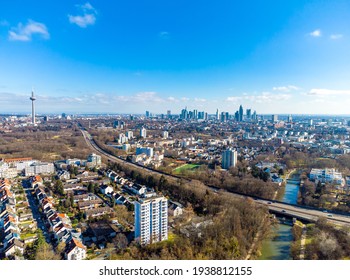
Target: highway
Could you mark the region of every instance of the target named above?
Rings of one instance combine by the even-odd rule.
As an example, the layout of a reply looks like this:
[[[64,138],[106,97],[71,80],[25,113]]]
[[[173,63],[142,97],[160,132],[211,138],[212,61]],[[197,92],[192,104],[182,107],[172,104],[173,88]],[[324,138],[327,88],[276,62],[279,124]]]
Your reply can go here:
[[[320,217],[326,218],[330,222],[338,226],[350,226],[350,214],[348,215],[338,214],[327,212],[313,208],[308,208],[301,206],[278,202],[278,201],[267,200],[258,198],[254,198],[255,202],[268,207],[270,212],[282,215],[287,216],[293,217],[312,222],[316,222]],[[124,160],[110,154],[98,147],[88,132],[81,127],[81,131],[87,144],[96,152],[104,156],[112,161],[118,162],[158,175],[162,175],[168,179],[173,180],[177,180],[180,178],[169,174],[165,174],[162,172],[141,166]],[[219,193],[220,192],[231,195],[237,198],[241,198],[246,199],[251,196],[246,195],[238,194],[230,192],[220,189]],[[206,186],[213,191],[218,192],[218,189],[212,187]]]

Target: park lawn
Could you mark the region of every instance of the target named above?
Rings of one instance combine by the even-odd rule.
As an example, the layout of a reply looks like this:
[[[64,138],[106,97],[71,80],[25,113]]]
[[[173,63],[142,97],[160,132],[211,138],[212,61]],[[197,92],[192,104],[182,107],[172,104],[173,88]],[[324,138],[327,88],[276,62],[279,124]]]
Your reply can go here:
[[[174,174],[181,174],[183,172],[189,170],[187,171],[192,171],[196,169],[201,165],[199,164],[187,164],[183,165],[179,167],[178,167],[173,170]]]

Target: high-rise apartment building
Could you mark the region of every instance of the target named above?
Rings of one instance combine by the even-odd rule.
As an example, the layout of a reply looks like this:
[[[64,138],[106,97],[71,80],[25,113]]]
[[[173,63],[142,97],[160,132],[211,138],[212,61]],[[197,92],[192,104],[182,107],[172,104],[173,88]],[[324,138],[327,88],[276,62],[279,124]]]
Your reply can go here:
[[[233,166],[234,167],[236,166],[237,162],[237,151],[236,151],[229,149],[222,153],[222,168],[224,169],[228,169]]]
[[[167,240],[168,236],[168,214],[167,199],[161,196],[159,197],[153,197],[142,199],[134,202],[135,208],[135,239],[142,245],[144,245],[165,240]]]
[[[143,126],[140,130],[140,137],[145,138],[147,137],[147,131]]]
[[[101,156],[99,155],[97,155],[93,153],[89,155],[87,159],[87,163],[86,163],[88,167],[96,167],[101,166]]]

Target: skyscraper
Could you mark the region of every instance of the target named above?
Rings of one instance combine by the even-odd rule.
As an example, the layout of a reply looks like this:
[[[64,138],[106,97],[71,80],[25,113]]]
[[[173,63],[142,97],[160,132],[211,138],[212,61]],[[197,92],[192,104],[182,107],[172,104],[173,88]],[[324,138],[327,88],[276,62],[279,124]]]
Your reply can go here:
[[[142,245],[148,244],[165,240],[167,240],[168,236],[168,215],[167,198],[160,196],[162,197],[153,197],[142,199],[134,202],[135,208],[135,239]]]
[[[222,153],[222,168],[224,169],[228,169],[233,166],[234,167],[236,166],[237,162],[237,151],[231,150],[233,149],[228,149]]]
[[[243,109],[242,105],[240,105],[239,110],[239,120],[240,122],[243,121]]]
[[[219,110],[217,108],[216,113],[216,119],[219,120],[220,119]]]
[[[277,122],[278,120],[278,115],[274,114],[273,116],[272,114],[272,122]]]
[[[246,115],[247,119],[251,119],[251,109],[246,109]]]
[[[32,94],[30,98],[30,99],[32,102],[32,124],[35,125],[35,106],[34,102],[36,99],[34,95],[34,91],[32,89]]]

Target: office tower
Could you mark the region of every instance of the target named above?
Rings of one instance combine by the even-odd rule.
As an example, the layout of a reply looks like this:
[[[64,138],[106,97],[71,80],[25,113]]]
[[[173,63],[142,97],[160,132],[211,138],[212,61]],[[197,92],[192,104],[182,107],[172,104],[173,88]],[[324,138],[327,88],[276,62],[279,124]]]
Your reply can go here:
[[[237,162],[237,151],[236,151],[229,149],[222,153],[222,168],[224,169],[228,169],[233,166],[234,167],[236,166]]]
[[[124,129],[125,125],[125,122],[120,120],[118,120],[114,121],[114,125],[113,123],[114,128],[120,129]]]
[[[246,109],[246,115],[247,119],[251,119],[252,115],[251,114],[251,109]]]
[[[216,119],[219,120],[220,119],[219,110],[217,108],[216,115]]]
[[[274,114],[273,116],[272,114],[272,122],[277,122],[278,120],[278,115]]]
[[[167,116],[170,117],[171,115],[171,110],[167,110]]]
[[[167,240],[168,236],[168,215],[167,198],[160,196],[162,197],[153,197],[142,199],[134,202],[135,210],[135,239],[142,245],[148,244],[165,240]]]
[[[184,109],[182,109],[180,118],[183,119],[187,119],[188,118],[188,114],[187,107]]]
[[[146,111],[146,116],[147,118],[150,117],[150,112],[148,111]]]
[[[225,117],[227,122],[228,121],[230,117],[229,112],[225,112]]]
[[[242,105],[240,105],[239,110],[239,120],[240,122],[243,121],[243,109]]]
[[[32,89],[32,94],[30,98],[30,99],[32,102],[32,124],[35,125],[35,106],[34,102],[36,99],[34,95],[34,91]]]
[[[225,112],[221,112],[220,119],[221,122],[226,122],[226,116]]]
[[[292,116],[290,114],[287,119],[287,122],[291,123],[292,121]]]
[[[237,121],[238,123],[239,119],[239,113],[237,110],[235,113],[235,121]]]
[[[145,138],[147,137],[147,131],[143,126],[140,130],[140,137]]]
[[[255,120],[257,120],[257,115],[255,110],[252,116],[252,119]]]

